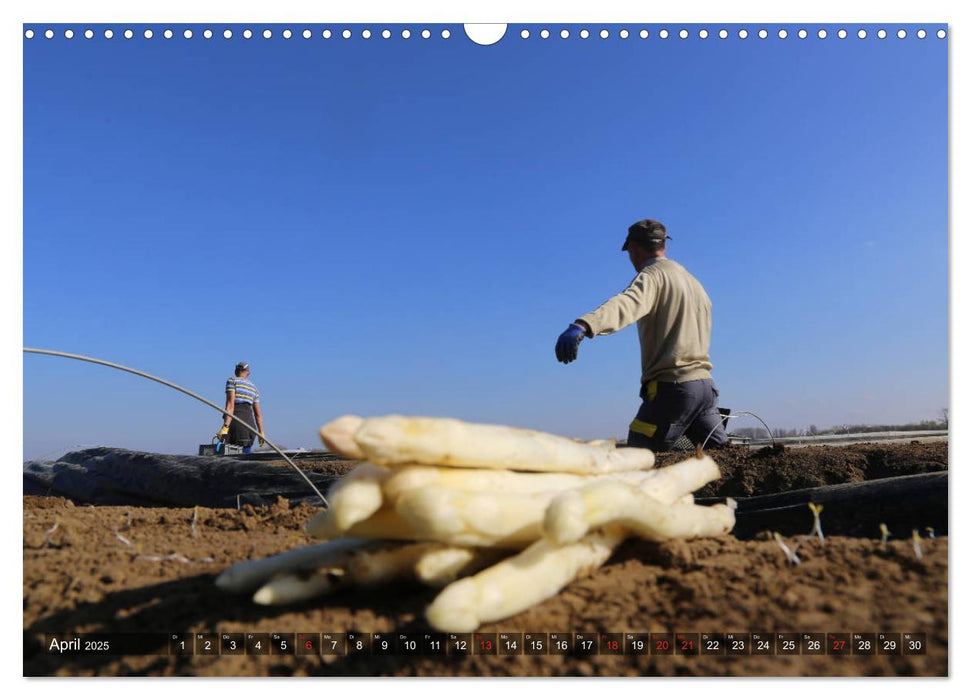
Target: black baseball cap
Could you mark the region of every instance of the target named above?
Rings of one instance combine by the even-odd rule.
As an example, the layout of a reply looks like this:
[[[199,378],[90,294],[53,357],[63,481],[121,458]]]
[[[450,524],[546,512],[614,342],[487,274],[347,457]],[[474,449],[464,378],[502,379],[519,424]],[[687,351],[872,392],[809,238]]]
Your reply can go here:
[[[621,251],[627,251],[630,242],[641,243],[654,243],[672,239],[666,233],[666,228],[661,222],[649,219],[645,219],[632,224],[628,229],[628,234]]]
[[[236,364],[235,370],[238,371],[246,371],[250,369],[250,367],[248,363],[244,362],[240,362]]]

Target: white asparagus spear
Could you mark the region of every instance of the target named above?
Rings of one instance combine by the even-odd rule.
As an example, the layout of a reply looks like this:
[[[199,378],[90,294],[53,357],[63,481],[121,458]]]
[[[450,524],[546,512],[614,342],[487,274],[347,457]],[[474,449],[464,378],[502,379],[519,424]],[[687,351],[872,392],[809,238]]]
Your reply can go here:
[[[331,540],[344,537],[356,537],[368,539],[377,539],[416,540],[421,539],[406,520],[395,511],[389,508],[381,508],[365,520],[357,522],[348,531],[342,531],[337,525],[335,517],[331,510],[323,511],[312,517],[306,526],[306,530],[309,535],[320,539]],[[388,533],[384,535],[376,536],[364,533],[379,533]]]
[[[623,526],[638,536],[651,541],[661,541],[675,537],[682,538],[716,536],[728,533],[735,525],[734,508],[721,504],[708,507],[693,505],[668,505],[627,484],[604,481],[560,494],[552,502],[546,512],[544,522],[544,534],[554,544],[561,545],[577,541],[589,531],[606,524]]]
[[[414,576],[415,568],[423,555],[435,550],[442,549],[443,545],[431,542],[405,544],[390,548],[359,553],[352,557],[348,567],[348,572],[355,584],[370,586],[379,585],[396,578],[406,577],[410,578]]]
[[[720,478],[720,471],[715,461],[708,454],[699,458],[695,457],[652,471],[653,477],[649,480],[635,481],[628,478],[626,474],[618,474],[614,480],[636,485],[645,493],[665,503],[672,503],[686,494],[692,493],[706,484]]]
[[[430,525],[421,531],[398,512],[389,508],[382,508],[367,519],[356,523],[348,531],[342,531],[337,527],[332,511],[324,511],[310,520],[306,528],[309,535],[323,539],[332,539],[340,537],[356,537],[372,539],[410,540],[415,541],[433,539],[438,542],[452,545],[509,548],[522,548],[542,537],[542,515],[529,526],[529,530],[519,530],[504,536],[458,529],[444,521]],[[429,530],[436,533],[435,538],[429,537]]]
[[[365,459],[364,455],[353,438],[354,434],[365,420],[361,417],[352,415],[345,415],[321,427],[320,435],[325,445],[333,452],[351,459]]]
[[[498,542],[510,538],[515,542],[530,543],[542,537],[542,518],[547,506],[559,492],[529,493],[525,494],[488,492],[482,493],[437,487],[419,488],[400,493],[394,507],[424,539],[455,542],[454,537],[465,534],[487,536]]]
[[[439,631],[461,633],[474,631],[483,623],[499,620],[518,613],[554,595],[576,578],[601,566],[628,534],[621,528],[608,528],[589,535],[579,542],[558,547],[544,540],[538,541],[522,552],[476,574],[452,583],[441,592],[426,610],[426,619],[432,627]]]
[[[346,531],[355,523],[366,519],[380,508],[383,502],[382,483],[392,474],[390,469],[368,463],[364,463],[357,466],[335,484],[328,494],[328,500],[338,527],[342,531]]]
[[[329,567],[313,570],[281,573],[266,583],[253,594],[253,602],[264,605],[284,605],[302,601],[329,594],[348,586],[351,582],[343,568]]]
[[[462,535],[487,537],[490,543],[528,544],[541,536],[544,513],[557,494],[564,491],[512,492],[464,490],[464,477],[473,482],[513,482],[526,475],[529,486],[537,486],[547,481],[560,485],[565,483],[584,484],[581,489],[588,489],[597,484],[617,483],[623,476],[624,486],[630,489],[639,488],[667,505],[718,476],[717,465],[709,458],[687,460],[659,471],[625,473],[563,481],[559,477],[568,475],[497,472],[489,480],[487,470],[455,470],[448,476],[448,469],[411,472],[422,477],[419,481],[455,484],[458,488],[427,485],[396,492],[398,473],[385,482],[386,491],[392,491],[387,499],[421,538],[447,542],[473,542],[469,539],[457,540]],[[416,479],[405,479],[405,483],[415,484]]]
[[[514,547],[527,545],[541,537],[544,512],[558,491],[529,491],[542,485],[555,486],[577,485],[619,481],[636,486],[665,503],[671,503],[718,475],[717,465],[708,457],[700,459],[690,459],[663,469],[643,472],[626,472],[596,477],[555,474],[524,474],[505,471],[475,470],[450,470],[446,468],[410,467],[389,470],[391,474],[383,483],[385,507],[364,520],[342,519],[344,505],[339,500],[331,509],[313,518],[306,528],[311,535],[326,539],[344,536],[413,540],[428,539],[457,545]],[[508,489],[528,489],[523,493],[508,491],[476,491],[476,487],[491,486]],[[453,488],[432,485],[449,483]]]
[[[674,499],[697,489],[720,476],[716,463],[708,456],[701,459],[692,458],[657,470],[622,472],[602,476],[559,473],[529,473],[488,469],[458,469],[421,465],[400,467],[389,469],[387,478],[380,481],[385,501],[394,503],[400,493],[409,490],[434,486],[470,491],[504,493],[528,493],[560,491],[579,487],[600,479],[612,479],[641,486],[660,500]]]
[[[328,542],[306,546],[284,552],[261,559],[240,562],[230,567],[220,574],[215,581],[216,586],[225,591],[236,593],[254,591],[279,572],[288,572],[304,569],[340,565],[347,561],[352,553],[363,547],[370,546],[370,541],[363,539],[347,538]]]
[[[464,547],[443,545],[424,554],[415,565],[415,576],[422,582],[431,586],[442,587],[458,578],[492,565],[501,559],[512,554],[510,550],[482,547]]]
[[[617,448],[608,444],[579,443],[567,438],[533,430],[497,425],[469,423],[453,419],[397,416],[365,418],[353,435],[353,440],[369,461],[383,465],[427,464],[451,467],[505,469],[528,471],[600,474],[653,468],[655,455],[650,450],[638,448]],[[327,426],[323,426],[322,435],[334,432]],[[343,427],[351,422],[344,419],[338,419]]]
[[[521,493],[550,492],[579,487],[597,477],[560,473],[529,473],[490,469],[460,469],[418,465],[390,469],[390,475],[381,485],[385,499],[393,503],[399,494],[405,491],[429,487],[444,487],[469,491],[487,491],[499,493]],[[653,471],[629,472],[633,475],[653,475]]]

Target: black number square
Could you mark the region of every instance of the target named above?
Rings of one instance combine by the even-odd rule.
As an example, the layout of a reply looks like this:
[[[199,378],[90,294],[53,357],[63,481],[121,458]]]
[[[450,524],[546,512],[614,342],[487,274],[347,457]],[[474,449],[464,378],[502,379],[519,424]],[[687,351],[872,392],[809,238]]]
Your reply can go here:
[[[850,633],[828,633],[826,636],[826,653],[829,655],[850,655],[852,652],[852,641]]]
[[[852,634],[852,639],[853,655],[863,655],[867,656],[876,654],[876,633],[861,633],[857,632]]]
[[[474,633],[473,637],[474,655],[498,655],[498,648],[497,633]]]
[[[675,653],[680,655],[691,656],[698,655],[700,642],[699,633],[675,633]]]
[[[877,634],[877,655],[898,655],[902,654],[901,637],[900,633],[882,632]]]
[[[219,635],[214,633],[197,633],[195,636],[195,653],[201,655],[219,655]]]
[[[747,633],[727,633],[725,636],[725,646],[726,654],[730,656],[743,656],[750,655],[751,651],[751,634]]]
[[[542,633],[528,632],[524,634],[524,653],[527,655],[545,655],[549,653],[549,633]]]
[[[346,632],[346,653],[349,655],[370,655],[372,652],[372,641],[370,633],[354,632]]]
[[[266,655],[270,654],[270,635],[267,633],[246,633],[245,639],[246,655]]]
[[[189,656],[194,654],[194,639],[192,633],[174,633],[169,635],[169,654],[179,656]]]
[[[447,654],[451,656],[463,656],[472,654],[472,635],[469,633],[449,633],[447,636]]]
[[[296,655],[307,656],[320,655],[322,650],[321,637],[323,636],[319,633],[297,633],[295,651]],[[333,651],[329,653],[335,654],[342,653]]]
[[[220,653],[223,655],[243,655],[245,652],[245,635],[242,633],[224,633],[220,635]]]
[[[700,655],[720,656],[726,655],[726,641],[724,633],[701,633],[699,641],[699,651]]]

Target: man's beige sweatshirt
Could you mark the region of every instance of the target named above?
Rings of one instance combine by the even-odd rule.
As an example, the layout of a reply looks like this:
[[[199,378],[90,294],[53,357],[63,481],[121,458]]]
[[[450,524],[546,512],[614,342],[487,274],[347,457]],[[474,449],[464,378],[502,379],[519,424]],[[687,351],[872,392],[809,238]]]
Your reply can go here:
[[[710,378],[712,366],[709,354],[711,331],[711,301],[701,284],[681,264],[665,258],[655,258],[647,263],[624,291],[608,300],[595,310],[579,318],[589,326],[594,336],[612,334],[637,321],[642,359],[642,385],[652,380],[681,382]]]

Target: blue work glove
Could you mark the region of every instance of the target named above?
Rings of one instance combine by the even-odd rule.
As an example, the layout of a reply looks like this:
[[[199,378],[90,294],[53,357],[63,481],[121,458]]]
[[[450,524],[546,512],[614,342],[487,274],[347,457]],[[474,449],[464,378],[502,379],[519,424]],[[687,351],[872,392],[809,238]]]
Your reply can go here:
[[[582,325],[573,322],[559,337],[555,349],[557,360],[568,364],[577,358],[578,347],[587,331]]]

